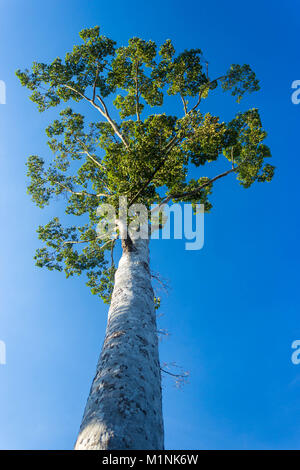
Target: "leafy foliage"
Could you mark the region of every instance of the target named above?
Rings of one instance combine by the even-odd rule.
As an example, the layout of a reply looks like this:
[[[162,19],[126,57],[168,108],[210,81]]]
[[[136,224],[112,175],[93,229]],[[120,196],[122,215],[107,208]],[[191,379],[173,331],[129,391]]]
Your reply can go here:
[[[270,156],[270,150],[263,142],[266,137],[257,108],[239,114],[229,123],[222,122],[219,117],[200,111],[201,102],[220,85],[222,90],[231,93],[239,102],[245,93],[256,91],[260,88],[255,74],[248,65],[232,65],[224,75],[212,80],[208,77],[208,67],[200,49],[185,50],[177,56],[172,41],[168,40],[157,50],[156,43],[135,37],[130,39],[127,46],[118,47],[114,41],[100,34],[98,26],[80,32],[81,44],[75,46],[63,59],[57,58],[49,64],[35,62],[30,70],[16,72],[21,84],[31,91],[31,98],[41,112],[66,102],[67,106],[47,128],[48,144],[53,154],[52,162],[47,165],[41,157],[34,155],[30,156],[27,164],[30,181],[28,191],[37,205],[42,208],[50,203],[53,197],[63,196],[66,200],[66,213],[89,221],[83,225],[63,228],[57,217],[38,230],[39,238],[47,245],[37,250],[35,258],[38,266],[65,272],[66,276],[79,275],[85,272],[93,294],[99,295],[108,303],[111,295],[115,268],[110,262],[115,241],[97,238],[96,225],[99,220],[97,209],[100,204],[109,203],[118,208],[119,195],[127,195],[129,203],[142,203],[149,207],[152,203],[167,200],[187,201],[193,204],[204,202],[207,211],[212,207],[207,197],[212,193],[213,182],[224,175],[211,179],[205,176],[194,179],[189,177],[189,165],[199,168],[224,156],[229,160],[231,169],[224,174],[235,173],[240,183],[245,187],[272,179],[274,167],[263,162]],[[150,112],[151,107],[163,107],[165,94],[179,98],[183,106],[183,116],[178,117]],[[85,102],[95,112],[96,120],[92,122],[69,106],[71,102]]]

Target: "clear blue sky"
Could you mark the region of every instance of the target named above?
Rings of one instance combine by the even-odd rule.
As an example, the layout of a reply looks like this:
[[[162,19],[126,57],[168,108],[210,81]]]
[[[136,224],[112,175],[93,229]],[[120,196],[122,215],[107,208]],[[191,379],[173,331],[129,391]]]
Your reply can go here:
[[[0,78],[7,84],[7,105],[0,105],[1,211],[1,296],[0,337],[7,345],[7,364],[0,367],[0,449],[70,449],[74,444],[104,335],[107,309],[89,290],[80,278],[66,280],[63,275],[36,268],[32,259],[37,242],[36,227],[56,215],[55,203],[43,211],[34,206],[26,192],[25,162],[29,154],[49,156],[44,130],[56,112],[40,114],[14,75],[15,69],[29,66],[33,60],[46,61],[62,55],[76,43],[81,29],[99,24],[103,32],[123,45],[131,35],[162,42],[167,38],[173,39],[177,50],[200,47],[209,61],[212,74],[221,75],[231,63],[250,63],[261,81],[261,91],[246,98],[238,105],[228,96],[219,95],[205,105],[214,113],[228,120],[240,110],[259,106],[277,170],[273,182],[245,190],[230,176],[216,184],[212,201],[215,207],[205,219],[205,246],[198,252],[184,251],[184,241],[152,241],[152,268],[168,279],[171,289],[168,296],[163,295],[160,326],[169,330],[172,335],[161,343],[161,361],[176,362],[191,373],[189,384],[179,391],[168,380],[164,381],[164,410],[166,447],[170,449],[300,449],[300,367],[291,363],[291,342],[300,338],[299,309],[299,156],[300,107],[291,103],[291,82],[300,78],[299,55],[299,6],[295,0],[224,1],[174,0],[145,2],[57,0],[51,2],[0,0]]]

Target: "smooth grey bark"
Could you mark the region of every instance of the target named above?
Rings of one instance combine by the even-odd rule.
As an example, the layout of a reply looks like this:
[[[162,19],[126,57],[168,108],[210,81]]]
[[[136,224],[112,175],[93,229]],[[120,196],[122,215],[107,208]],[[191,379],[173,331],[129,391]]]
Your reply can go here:
[[[122,242],[123,252],[115,277],[115,283],[109,312],[105,339],[88,399],[76,444],[74,450],[96,450],[133,449],[160,450],[164,448],[164,437],[162,412],[161,379],[154,298],[149,267],[149,253],[148,240],[139,239],[134,241],[128,240]]]

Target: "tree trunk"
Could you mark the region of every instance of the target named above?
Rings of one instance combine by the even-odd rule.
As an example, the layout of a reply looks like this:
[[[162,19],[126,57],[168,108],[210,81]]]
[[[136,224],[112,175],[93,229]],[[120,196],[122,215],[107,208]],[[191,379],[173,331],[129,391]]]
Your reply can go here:
[[[160,450],[164,448],[164,444],[161,393],[161,378],[158,351],[158,344],[154,298],[149,267],[149,255],[148,240],[139,239],[134,241],[128,239],[122,241],[123,251],[115,277],[115,283],[109,312],[105,339],[97,367],[96,374],[90,392],[76,444],[75,449],[103,450],[130,449]]]

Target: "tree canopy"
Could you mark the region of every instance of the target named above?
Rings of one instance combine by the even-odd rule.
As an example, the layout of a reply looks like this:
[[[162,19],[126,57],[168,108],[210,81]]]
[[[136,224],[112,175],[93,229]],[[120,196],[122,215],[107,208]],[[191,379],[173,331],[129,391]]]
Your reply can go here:
[[[127,196],[129,204],[142,203],[149,207],[153,204],[171,200],[205,204],[206,210],[210,209],[209,197],[214,181],[233,172],[240,184],[248,189],[254,182],[271,181],[275,168],[264,160],[271,156],[270,149],[264,143],[267,134],[263,128],[258,110],[253,109],[237,114],[228,124],[210,113],[202,114],[200,104],[218,87],[232,95],[239,102],[244,94],[259,90],[259,82],[249,65],[231,65],[228,71],[216,78],[210,79],[207,64],[200,49],[187,50],[177,54],[169,38],[159,49],[153,41],[146,41],[136,37],[130,39],[127,46],[117,47],[116,42],[100,34],[98,26],[80,31],[81,44],[74,46],[72,52],[67,53],[64,60],[57,58],[50,64],[34,62],[31,69],[16,72],[21,84],[31,90],[31,100],[37,104],[39,112],[58,106],[59,116],[47,128],[48,144],[54,156],[48,165],[41,156],[31,155],[27,164],[30,181],[28,191],[37,205],[42,208],[54,197],[63,196],[66,201],[65,213],[80,217],[85,223],[64,228],[57,217],[38,229],[38,234],[45,246],[38,249],[35,258],[38,266],[65,272],[67,276],[86,272],[92,293],[99,294],[105,302],[109,302],[115,269],[110,253],[114,246],[114,240],[102,240],[97,236],[96,227],[98,221],[97,208],[101,203],[108,203],[118,208],[119,196]],[[230,169],[212,179],[202,175],[198,179],[190,178],[189,166],[200,167],[224,157],[228,160]],[[166,114],[164,106],[166,95],[178,97],[183,105],[180,117]],[[70,107],[71,102],[86,102],[95,112],[95,122]],[[152,107],[161,108],[162,114],[151,113]]]

